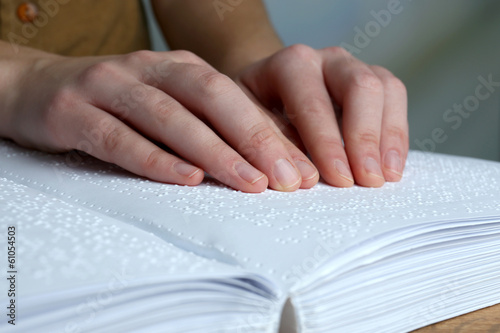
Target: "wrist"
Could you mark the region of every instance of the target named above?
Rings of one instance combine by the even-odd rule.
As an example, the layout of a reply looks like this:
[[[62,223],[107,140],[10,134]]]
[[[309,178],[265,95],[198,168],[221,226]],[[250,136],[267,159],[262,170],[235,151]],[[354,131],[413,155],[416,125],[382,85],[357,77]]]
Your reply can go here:
[[[219,59],[214,65],[220,72],[234,78],[236,76],[245,68],[252,64],[270,56],[282,49],[284,47],[282,42],[273,30],[265,29],[264,31],[256,33],[246,37],[243,42],[236,42],[226,48]]]
[[[19,110],[19,103],[24,100],[34,98],[34,96],[27,96],[25,88],[30,81],[36,80],[34,76],[38,69],[57,60],[60,56],[29,48],[25,47],[20,47],[18,52],[14,53],[10,50],[10,46],[5,42],[0,42],[0,71],[3,75],[3,79],[0,83],[0,137],[15,139],[16,126],[15,125]]]

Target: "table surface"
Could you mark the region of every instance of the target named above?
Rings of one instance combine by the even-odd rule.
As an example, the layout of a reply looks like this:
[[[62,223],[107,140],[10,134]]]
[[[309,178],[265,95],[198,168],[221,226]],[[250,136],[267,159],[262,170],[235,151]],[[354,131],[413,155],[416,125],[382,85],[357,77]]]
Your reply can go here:
[[[411,333],[500,333],[500,304],[498,304],[493,306],[486,308],[444,321],[415,330]]]

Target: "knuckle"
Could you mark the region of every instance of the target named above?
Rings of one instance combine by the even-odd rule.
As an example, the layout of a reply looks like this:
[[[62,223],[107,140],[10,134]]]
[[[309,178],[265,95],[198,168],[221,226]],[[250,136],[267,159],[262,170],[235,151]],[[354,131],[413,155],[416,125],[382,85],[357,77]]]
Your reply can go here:
[[[181,59],[183,62],[195,64],[205,64],[205,62],[198,56],[192,52],[191,51],[183,50],[174,50],[176,51],[171,51],[171,55],[172,54],[177,58]]]
[[[317,57],[317,53],[316,50],[306,45],[302,44],[295,44],[293,45],[288,47],[285,51],[287,53],[292,57],[307,61],[313,59]]]
[[[164,151],[158,148],[159,149],[155,149],[149,153],[146,159],[141,163],[141,167],[144,172],[146,173],[149,171],[157,169],[163,166],[162,165]]]
[[[211,71],[206,71],[199,75],[198,79],[201,84],[202,90],[203,95],[211,97],[215,97],[219,96],[224,95],[234,90],[234,84],[232,80],[227,76],[222,74],[215,71],[209,70]]]
[[[249,142],[248,140],[249,145],[247,145],[251,148],[257,149],[264,148],[270,145],[276,137],[275,131],[266,123],[262,122],[251,127],[249,131],[248,130],[249,136]]]
[[[108,155],[112,157],[112,156],[116,155],[118,149],[122,143],[124,139],[128,134],[124,131],[116,128],[113,128],[104,134],[103,144],[103,148],[104,150]]]
[[[171,118],[173,114],[175,114],[178,109],[178,107],[177,102],[173,99],[163,99],[154,105],[154,109],[156,114],[157,120],[160,124],[167,124]]]
[[[398,93],[406,94],[406,87],[402,81],[398,78],[392,74],[392,72],[385,68],[377,65],[370,66],[375,73],[377,73],[383,84],[385,88],[391,91]]]
[[[158,59],[158,55],[156,52],[148,50],[140,50],[128,54],[126,55],[127,59],[133,63],[137,63],[141,64],[154,62]]]
[[[402,95],[406,96],[407,92],[405,84],[398,78],[392,75],[384,79],[384,86],[389,90]]]
[[[373,73],[366,70],[355,72],[352,78],[352,84],[356,87],[363,89],[367,89],[371,90],[375,92],[383,92],[383,85],[381,80]]]
[[[315,142],[317,143],[315,146],[320,149],[324,149],[324,147],[328,147],[328,150],[333,151],[343,151],[344,147],[340,139],[338,139],[334,137],[329,133],[317,133],[315,138]]]
[[[296,63],[306,63],[317,62],[318,55],[316,50],[306,45],[302,44],[294,44],[278,52],[275,57],[270,57],[269,67],[271,71],[275,73],[279,73],[285,69],[285,64]]]
[[[326,102],[325,100],[318,98],[310,98],[302,104],[305,107],[301,108],[301,112],[307,117],[320,117],[331,114],[333,111],[331,102]],[[291,117],[290,120],[294,120]]]
[[[92,65],[88,67],[84,70],[82,72],[79,76],[79,83],[83,85],[90,85],[96,82],[104,80],[109,78],[115,76],[118,71],[115,67],[111,62],[103,61],[105,62],[100,62]]]
[[[363,146],[374,146],[378,147],[380,142],[380,138],[379,137],[375,132],[370,131],[366,131],[355,135],[355,142]]]
[[[272,57],[271,68],[276,71],[283,70],[285,69],[284,65],[292,63],[293,64],[299,64],[306,65],[315,64],[319,67],[321,62],[320,60],[318,51],[306,45],[302,44],[295,44],[290,46],[279,52],[277,57]]]
[[[394,126],[389,127],[383,130],[383,135],[386,137],[391,138],[394,140],[405,143],[409,141],[409,138],[408,131],[402,128]]]
[[[76,95],[72,89],[67,87],[63,87],[56,92],[52,97],[50,101],[48,110],[49,112],[54,111],[58,112],[67,110],[73,108],[76,102]]]
[[[320,58],[317,50],[306,45],[302,44],[294,44],[276,53],[276,55],[271,57],[267,64],[269,72],[274,76],[281,78],[290,65],[293,64],[303,66],[308,66],[312,64],[316,65],[315,67],[321,66]]]
[[[325,51],[326,52],[335,57],[342,57],[351,58],[352,56],[352,54],[348,51],[342,47],[338,46],[331,46],[333,47],[328,47],[324,49]]]

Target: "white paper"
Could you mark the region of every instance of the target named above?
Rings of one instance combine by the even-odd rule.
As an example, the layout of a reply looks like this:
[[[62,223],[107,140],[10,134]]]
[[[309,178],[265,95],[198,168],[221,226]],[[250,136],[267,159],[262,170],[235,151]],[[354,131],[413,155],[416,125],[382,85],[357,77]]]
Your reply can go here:
[[[355,187],[346,189],[336,188],[320,183],[312,189],[286,193],[269,190],[259,194],[248,194],[235,191],[209,179],[195,188],[157,183],[133,175],[117,167],[89,157],[75,159],[73,155],[51,155],[23,149],[4,141],[0,146],[0,176],[51,196],[72,205],[124,223],[130,227],[152,233],[163,242],[176,248],[222,264],[258,274],[274,282],[276,293],[283,302],[287,293],[297,297],[296,304],[304,317],[308,309],[300,306],[310,289],[310,298],[314,293],[314,288],[326,288],[325,284],[334,283],[333,275],[348,267],[383,260],[384,256],[407,250],[404,240],[415,236],[417,247],[429,241],[417,236],[428,233],[431,237],[450,237],[456,231],[440,236],[431,236],[433,232],[471,226],[470,232],[481,232],[477,225],[490,224],[492,229],[482,233],[486,236],[499,231],[500,201],[500,163],[418,152],[410,152],[403,179],[400,183],[388,183],[378,189]],[[402,245],[390,249],[383,253],[384,248],[400,241]],[[436,315],[425,322],[431,322],[440,316]]]

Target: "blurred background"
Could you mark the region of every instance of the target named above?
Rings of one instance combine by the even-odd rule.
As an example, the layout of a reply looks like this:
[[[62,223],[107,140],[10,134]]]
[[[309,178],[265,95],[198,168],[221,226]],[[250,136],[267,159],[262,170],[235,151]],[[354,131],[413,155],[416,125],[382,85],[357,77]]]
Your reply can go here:
[[[500,161],[500,0],[399,0],[373,0],[369,1],[353,0],[266,0],[266,4],[273,24],[286,45],[301,43],[317,48],[341,44],[357,57],[368,63],[381,65],[389,69],[406,84],[409,94],[410,145],[412,149],[475,157]],[[146,8],[149,13],[153,45],[156,50],[165,50],[166,46],[151,16],[150,8]],[[148,0],[144,4],[149,7]]]

